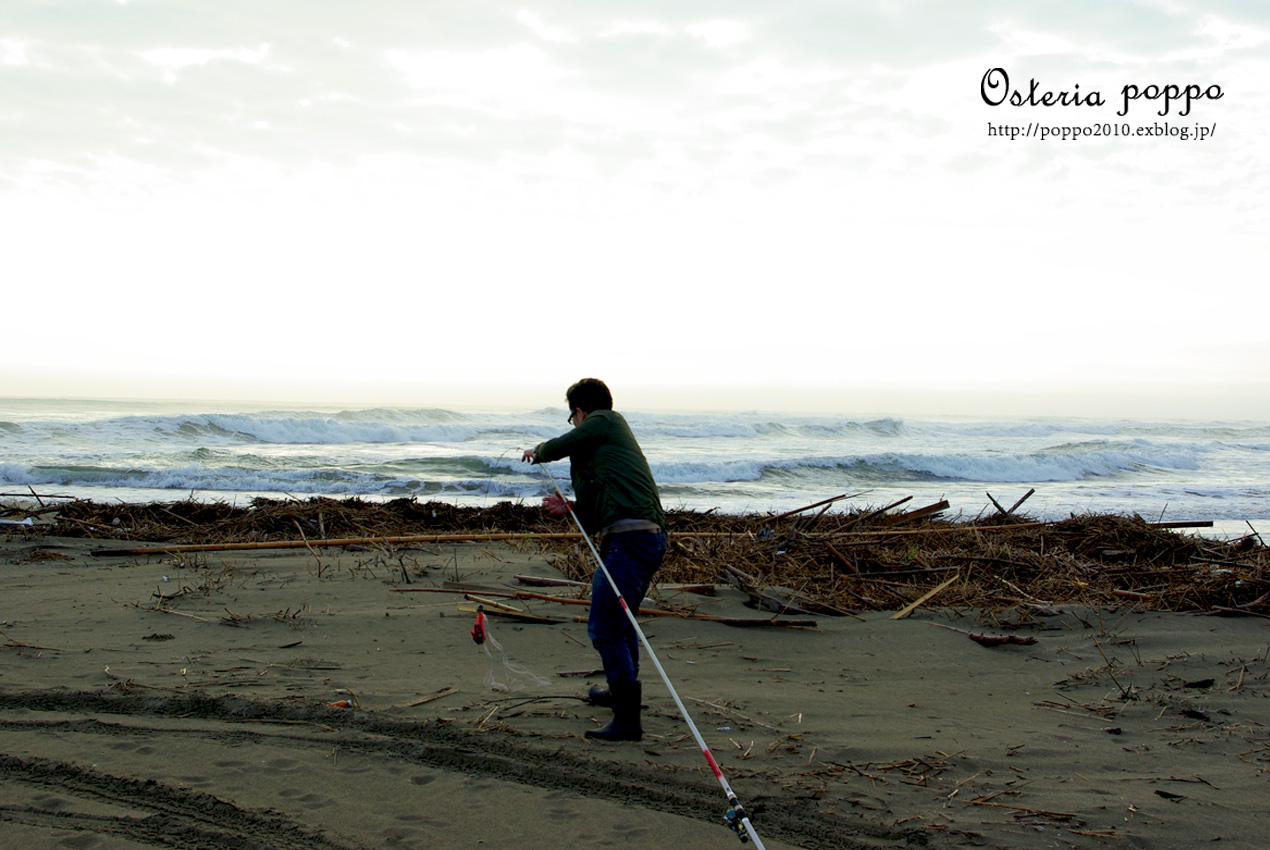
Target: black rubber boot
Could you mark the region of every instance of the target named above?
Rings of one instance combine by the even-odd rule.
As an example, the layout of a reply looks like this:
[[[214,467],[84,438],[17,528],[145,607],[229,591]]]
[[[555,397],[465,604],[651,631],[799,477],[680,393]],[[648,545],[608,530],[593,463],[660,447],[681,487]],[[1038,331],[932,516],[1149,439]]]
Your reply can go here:
[[[609,689],[598,687],[600,686],[593,686],[588,689],[587,698],[588,702],[593,705],[603,707],[613,707],[613,702],[612,694]]]
[[[585,737],[609,741],[642,741],[642,729],[640,720],[642,693],[642,684],[638,681],[611,683],[609,694],[611,698],[614,715],[612,722],[603,729],[585,731]]]
[[[588,691],[586,699],[592,705],[611,708],[613,705],[613,700],[612,695],[609,689],[598,686],[591,686]],[[635,668],[635,673],[638,677],[639,668],[638,663]]]

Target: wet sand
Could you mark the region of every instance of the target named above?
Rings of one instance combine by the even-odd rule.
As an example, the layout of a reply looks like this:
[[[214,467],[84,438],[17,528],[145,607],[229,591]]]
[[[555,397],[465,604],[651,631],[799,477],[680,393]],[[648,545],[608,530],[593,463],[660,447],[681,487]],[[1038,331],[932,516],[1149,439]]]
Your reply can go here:
[[[526,544],[452,544],[395,551],[267,550],[176,556],[92,557],[93,540],[42,537],[37,530],[6,529],[0,549],[0,847],[136,848],[155,847],[375,848],[676,846],[729,847],[739,843],[722,821],[727,801],[652,666],[645,661],[645,740],[610,745],[582,738],[608,716],[580,699],[598,666],[577,607],[538,601],[504,601],[561,621],[539,625],[492,617],[490,630],[507,655],[475,645],[463,595],[427,592],[449,581],[519,590],[516,574],[559,576],[548,558]],[[1260,847],[1270,803],[1270,624],[1260,618],[1063,609],[1011,629],[980,612],[920,608],[910,616],[819,617],[817,630],[738,627],[667,616],[644,620],[649,639],[768,848],[975,847]],[[720,616],[759,618],[739,593],[721,587],[716,597],[666,592],[663,601]],[[1031,645],[982,646],[963,632],[1036,638]]]

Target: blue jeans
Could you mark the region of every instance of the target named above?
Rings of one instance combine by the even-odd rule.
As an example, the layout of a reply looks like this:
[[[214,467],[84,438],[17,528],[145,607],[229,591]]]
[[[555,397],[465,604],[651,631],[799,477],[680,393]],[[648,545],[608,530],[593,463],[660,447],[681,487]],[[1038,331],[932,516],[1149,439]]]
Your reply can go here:
[[[593,646],[600,655],[608,682],[637,680],[639,669],[639,637],[620,605],[617,597],[602,571],[597,568],[593,578],[592,597],[588,626],[588,634]],[[601,546],[600,555],[632,614],[636,614],[650,586],[653,576],[663,562],[667,548],[667,537],[664,531],[650,532],[636,531],[605,535]]]

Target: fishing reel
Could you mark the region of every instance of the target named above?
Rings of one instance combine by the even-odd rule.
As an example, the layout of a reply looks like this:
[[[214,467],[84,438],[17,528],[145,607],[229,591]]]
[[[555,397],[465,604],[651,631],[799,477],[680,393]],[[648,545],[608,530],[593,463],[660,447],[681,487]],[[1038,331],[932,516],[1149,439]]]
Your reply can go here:
[[[729,799],[730,807],[724,816],[725,824],[731,829],[737,833],[738,837],[743,844],[749,842],[749,835],[745,828],[744,820],[747,816],[740,802],[734,796]]]

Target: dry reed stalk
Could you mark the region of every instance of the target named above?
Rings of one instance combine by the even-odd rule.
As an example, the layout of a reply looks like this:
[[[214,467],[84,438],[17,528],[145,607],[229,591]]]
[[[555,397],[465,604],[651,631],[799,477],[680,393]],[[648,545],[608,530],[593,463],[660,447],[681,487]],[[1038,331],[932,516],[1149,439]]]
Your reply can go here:
[[[751,589],[845,609],[894,610],[937,587],[956,568],[961,580],[940,592],[941,606],[982,608],[988,611],[1045,603],[1111,608],[1128,603],[1149,610],[1231,611],[1256,616],[1270,615],[1270,551],[1255,533],[1235,542],[1202,539],[1132,517],[1090,514],[1058,522],[1039,522],[1017,515],[956,522],[938,518],[938,504],[904,514],[885,513],[908,499],[884,507],[822,514],[818,533],[809,533],[805,517],[670,511],[668,517],[673,541],[658,582],[699,584],[704,580],[723,581],[730,567],[750,576]],[[535,547],[569,579],[589,583],[594,564],[573,533],[539,507],[503,502],[483,509],[403,499],[386,502],[316,498],[305,500],[254,500],[249,508],[189,501],[161,505],[105,504],[76,500],[60,506],[50,535],[156,542],[145,551],[198,551],[197,547],[270,548],[278,546],[361,545],[401,541],[507,540],[513,545]],[[831,507],[822,501],[803,510]]]

